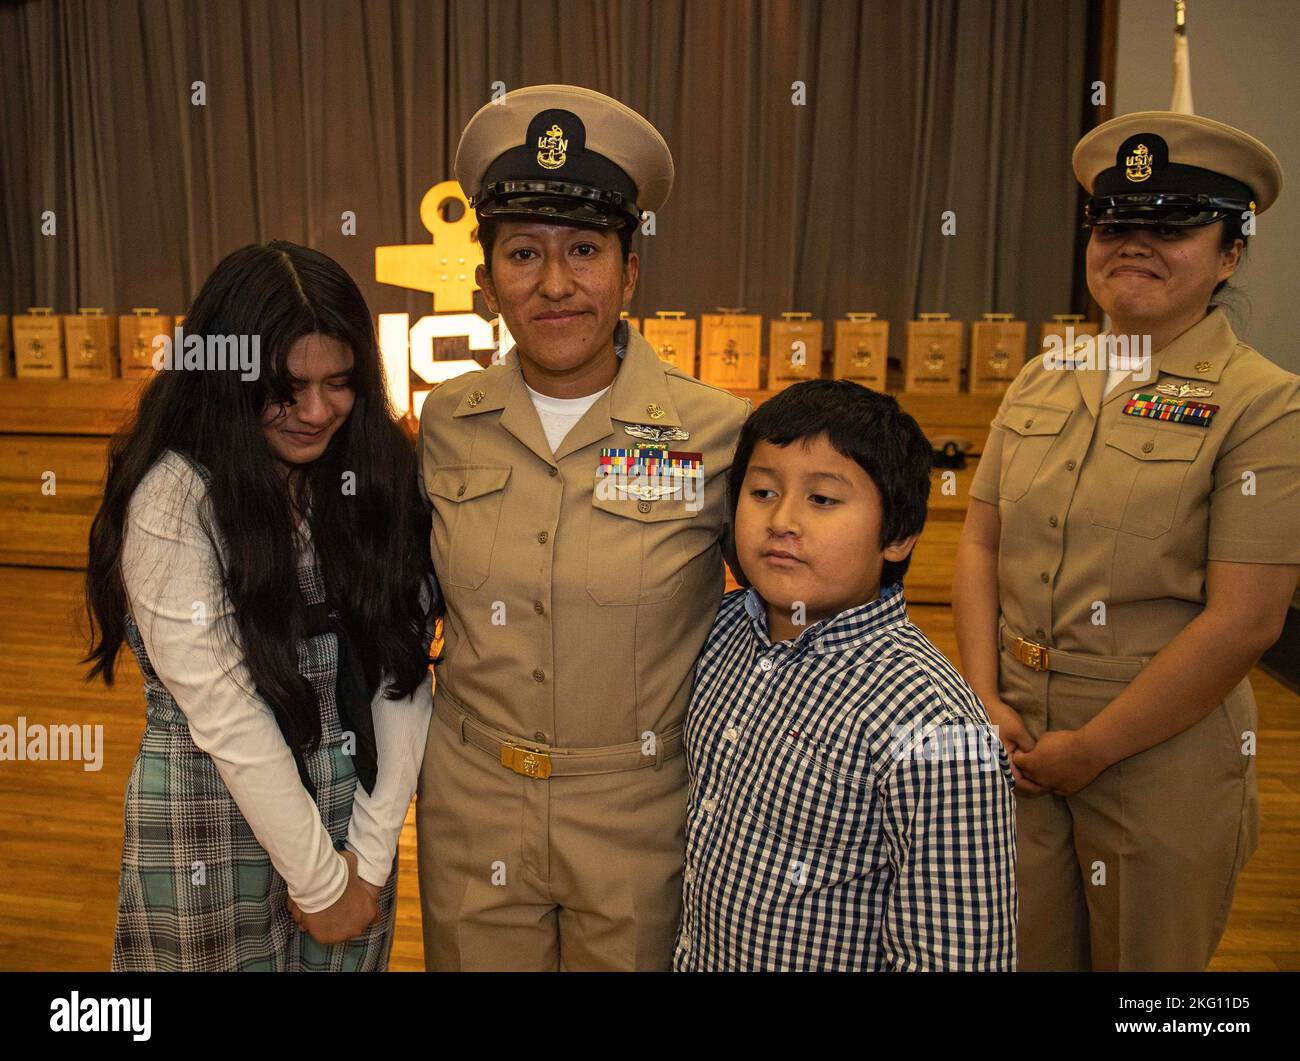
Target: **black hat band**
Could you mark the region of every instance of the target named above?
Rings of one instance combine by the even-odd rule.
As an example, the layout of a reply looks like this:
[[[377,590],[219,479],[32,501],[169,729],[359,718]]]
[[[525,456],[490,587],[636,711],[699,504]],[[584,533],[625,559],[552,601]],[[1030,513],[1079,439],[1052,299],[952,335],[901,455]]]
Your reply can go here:
[[[1196,166],[1170,163],[1157,169],[1140,182],[1132,180],[1127,167],[1115,166],[1102,171],[1094,181],[1093,196],[1111,196],[1141,192],[1215,196],[1250,201],[1255,197],[1247,185],[1223,174]]]

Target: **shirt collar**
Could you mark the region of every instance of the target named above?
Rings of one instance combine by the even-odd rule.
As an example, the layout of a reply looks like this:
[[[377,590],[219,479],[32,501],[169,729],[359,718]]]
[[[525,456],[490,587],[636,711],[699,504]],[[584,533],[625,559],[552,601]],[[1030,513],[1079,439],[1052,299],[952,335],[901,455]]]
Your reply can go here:
[[[901,582],[882,587],[879,597],[874,600],[827,617],[809,626],[788,644],[792,651],[806,649],[815,654],[847,651],[866,645],[888,629],[907,620],[907,610]],[[743,604],[755,636],[765,646],[771,645],[768,627],[766,603],[756,589],[750,587],[745,593]]]
[[[1153,357],[1153,380],[1162,373],[1194,380],[1218,382],[1225,366],[1238,346],[1238,340],[1223,310],[1214,305],[1204,317]]]

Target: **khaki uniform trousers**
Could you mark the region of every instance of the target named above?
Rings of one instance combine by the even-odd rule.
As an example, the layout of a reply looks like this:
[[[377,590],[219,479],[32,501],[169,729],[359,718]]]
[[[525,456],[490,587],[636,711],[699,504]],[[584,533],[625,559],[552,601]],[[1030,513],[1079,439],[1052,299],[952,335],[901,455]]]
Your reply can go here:
[[[1025,971],[1203,971],[1214,954],[1227,920],[1238,875],[1258,844],[1259,809],[1253,754],[1244,754],[1244,744],[1257,730],[1257,707],[1248,681],[1244,679],[1205,718],[1173,738],[1109,767],[1084,789],[1068,797],[1017,795],[1018,965]],[[1124,683],[1049,671],[1035,671],[1017,661],[1003,644],[1000,654],[1002,698],[1018,711],[1035,740],[1047,730],[1077,730],[1106,707],[1124,689]]]
[[[686,757],[678,753],[654,766],[609,773],[531,778],[504,767],[496,756],[462,738],[461,727],[447,718],[461,709],[439,691],[443,701],[432,719],[418,791],[419,870],[425,952],[430,971],[669,971],[680,912],[687,786]]]

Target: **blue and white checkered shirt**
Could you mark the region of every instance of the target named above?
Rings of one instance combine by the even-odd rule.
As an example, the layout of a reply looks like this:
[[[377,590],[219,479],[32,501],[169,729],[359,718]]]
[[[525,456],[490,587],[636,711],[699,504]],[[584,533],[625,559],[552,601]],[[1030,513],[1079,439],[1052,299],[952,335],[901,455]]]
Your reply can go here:
[[[1009,762],[981,703],[948,661],[908,619],[900,585],[891,585],[876,600],[809,625],[793,641],[771,644],[764,601],[752,588],[727,594],[699,661],[685,729],[690,778],[682,918],[673,960],[674,970],[1012,970],[1015,965],[1015,807]]]

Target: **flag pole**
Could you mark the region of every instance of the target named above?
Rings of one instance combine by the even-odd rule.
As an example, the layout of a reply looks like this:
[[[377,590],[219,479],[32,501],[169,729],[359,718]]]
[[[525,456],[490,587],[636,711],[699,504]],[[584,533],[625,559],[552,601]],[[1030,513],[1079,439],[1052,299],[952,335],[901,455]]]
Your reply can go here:
[[[1175,0],[1174,54],[1173,67],[1173,89],[1170,109],[1177,113],[1194,114],[1191,85],[1189,47],[1186,28],[1186,0]]]

